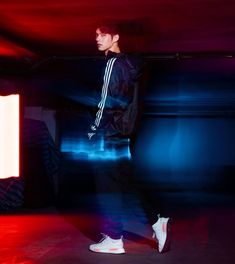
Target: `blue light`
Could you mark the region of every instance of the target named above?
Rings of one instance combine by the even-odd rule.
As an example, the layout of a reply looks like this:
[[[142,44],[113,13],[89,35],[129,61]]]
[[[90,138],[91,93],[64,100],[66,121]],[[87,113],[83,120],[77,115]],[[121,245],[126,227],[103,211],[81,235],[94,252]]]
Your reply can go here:
[[[127,142],[117,149],[113,144],[110,144],[110,146],[105,146],[105,142],[103,138],[99,140],[93,142],[92,140],[90,141],[84,139],[64,138],[61,144],[61,152],[68,153],[69,153],[71,157],[75,160],[83,159],[94,160],[114,160],[126,158],[130,160],[131,156],[129,148],[129,140],[127,140]]]
[[[213,118],[204,118],[159,118],[147,119],[144,124],[144,128],[139,135],[136,146],[135,156],[137,165],[145,172],[144,179],[150,181],[173,183],[191,183],[202,185],[217,178],[220,170],[235,163],[235,146],[234,135],[235,127],[233,119]],[[213,172],[213,178],[207,175]]]

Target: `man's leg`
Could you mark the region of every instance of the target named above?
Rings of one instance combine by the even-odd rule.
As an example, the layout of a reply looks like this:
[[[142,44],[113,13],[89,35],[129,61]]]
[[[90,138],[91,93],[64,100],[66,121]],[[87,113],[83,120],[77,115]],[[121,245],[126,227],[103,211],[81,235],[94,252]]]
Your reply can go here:
[[[100,214],[102,218],[103,226],[102,224],[103,230],[101,231],[108,235],[112,238],[117,239],[122,236],[123,223],[122,225],[122,192],[119,180],[119,176],[116,161],[108,160],[100,160],[96,162],[95,171],[95,176],[96,192],[98,207]]]
[[[153,228],[153,235],[156,239],[158,244],[158,249],[159,253],[162,253],[168,251],[170,247],[170,233],[169,217],[160,217],[159,211],[162,211],[162,206],[159,201],[154,194],[150,190],[145,187],[143,183],[139,182],[136,176],[138,175],[135,169],[133,159],[127,159],[122,161],[119,166],[120,166],[120,172],[123,176],[122,179],[125,179],[126,183],[122,185],[126,187],[126,192],[130,192],[134,193],[137,200],[137,203],[141,205],[144,211],[144,215],[148,222]]]
[[[96,161],[96,163],[94,167],[94,171],[96,183],[97,199],[99,209],[99,213],[101,217],[103,238],[98,243],[90,245],[89,249],[94,252],[103,253],[120,254],[125,253],[122,238],[123,225],[122,220],[123,209],[122,202],[122,188],[120,183],[119,178],[120,177],[116,160],[108,159],[110,160],[101,159]]]

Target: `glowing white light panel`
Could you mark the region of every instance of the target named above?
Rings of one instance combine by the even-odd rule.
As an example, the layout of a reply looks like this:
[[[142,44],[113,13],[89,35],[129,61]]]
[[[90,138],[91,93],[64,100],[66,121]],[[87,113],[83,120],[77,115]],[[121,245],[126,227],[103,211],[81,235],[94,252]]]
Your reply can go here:
[[[10,95],[8,96],[0,96],[0,178],[19,177],[19,95]]]

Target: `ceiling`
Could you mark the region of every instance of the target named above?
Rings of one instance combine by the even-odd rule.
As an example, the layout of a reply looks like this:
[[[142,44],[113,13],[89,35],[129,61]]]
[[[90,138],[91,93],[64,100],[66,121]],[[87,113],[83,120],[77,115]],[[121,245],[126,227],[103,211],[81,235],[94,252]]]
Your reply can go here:
[[[234,14],[235,6],[235,0],[124,0],[42,0],[38,1],[28,0],[1,0],[0,5],[0,56],[14,57],[53,56],[74,56],[91,54],[97,54],[94,38],[94,33],[97,23],[103,19],[114,20],[121,24],[124,31],[122,38],[122,49],[129,51],[135,51],[151,53],[176,52],[212,52],[235,51],[235,18]]]

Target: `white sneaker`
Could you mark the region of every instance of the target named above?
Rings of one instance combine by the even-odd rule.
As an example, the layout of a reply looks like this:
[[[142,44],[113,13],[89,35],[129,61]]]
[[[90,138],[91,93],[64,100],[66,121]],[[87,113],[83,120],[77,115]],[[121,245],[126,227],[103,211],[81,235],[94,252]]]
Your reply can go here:
[[[123,245],[122,237],[119,239],[113,239],[108,236],[109,235],[102,234],[103,236],[99,243],[90,245],[89,248],[91,251],[99,253],[103,253],[120,254],[124,254],[125,252]]]
[[[170,244],[169,225],[169,218],[160,217],[160,215],[158,215],[158,220],[152,227],[154,231],[153,236],[153,238],[156,237],[158,243],[158,247],[159,253],[162,253],[168,251],[170,248]]]

